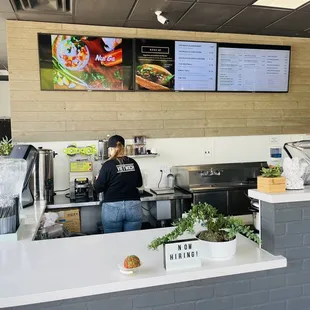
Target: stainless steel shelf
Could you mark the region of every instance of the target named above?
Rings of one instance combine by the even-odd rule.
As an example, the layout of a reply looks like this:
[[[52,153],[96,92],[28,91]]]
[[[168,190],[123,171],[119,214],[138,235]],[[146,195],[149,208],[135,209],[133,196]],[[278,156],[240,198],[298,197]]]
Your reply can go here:
[[[128,155],[128,157],[135,158],[154,158],[159,156],[159,154],[147,154],[145,155]]]

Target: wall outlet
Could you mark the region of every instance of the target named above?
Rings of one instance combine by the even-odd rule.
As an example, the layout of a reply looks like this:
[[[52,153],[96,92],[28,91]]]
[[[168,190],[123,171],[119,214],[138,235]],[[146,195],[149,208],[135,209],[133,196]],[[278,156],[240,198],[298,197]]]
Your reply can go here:
[[[208,149],[204,150],[204,155],[208,157],[211,157],[212,155],[212,150],[211,149]]]
[[[160,166],[160,170],[162,170],[164,175],[167,174],[171,173],[170,172],[170,167],[166,165],[167,166],[162,165],[164,166]]]

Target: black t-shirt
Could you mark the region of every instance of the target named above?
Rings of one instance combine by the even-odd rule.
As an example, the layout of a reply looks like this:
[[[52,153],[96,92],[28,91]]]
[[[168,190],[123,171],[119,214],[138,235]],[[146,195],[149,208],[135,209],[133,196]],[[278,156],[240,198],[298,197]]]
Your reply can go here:
[[[133,200],[140,200],[139,192],[137,188],[142,186],[143,183],[140,169],[136,161],[131,158],[125,157],[107,161],[103,164],[96,182],[95,185],[95,189],[97,193],[104,192],[104,202],[126,201]]]

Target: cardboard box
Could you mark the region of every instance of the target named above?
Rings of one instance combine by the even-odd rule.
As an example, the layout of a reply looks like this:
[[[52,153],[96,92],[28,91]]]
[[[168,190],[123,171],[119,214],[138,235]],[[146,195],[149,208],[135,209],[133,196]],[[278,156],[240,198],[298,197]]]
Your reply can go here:
[[[264,192],[267,193],[281,193],[286,191],[286,181],[285,177],[272,178],[268,178],[260,176],[257,179],[257,187],[258,191]]]
[[[80,233],[81,231],[80,214],[80,210],[77,208],[73,208],[75,209],[71,209],[61,210],[57,212],[59,217],[57,221],[58,223],[63,224],[64,227],[70,232],[76,233]]]

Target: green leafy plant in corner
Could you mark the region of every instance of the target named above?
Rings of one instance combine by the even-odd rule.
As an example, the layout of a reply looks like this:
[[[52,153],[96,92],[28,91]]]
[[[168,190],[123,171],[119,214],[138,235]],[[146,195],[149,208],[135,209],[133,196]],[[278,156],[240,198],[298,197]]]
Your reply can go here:
[[[5,137],[1,140],[0,145],[0,156],[6,156],[10,155],[13,148],[12,141],[13,140],[9,140],[8,137]]]
[[[262,171],[262,177],[269,178],[276,178],[281,177],[282,171],[281,172],[281,168],[278,164],[277,166],[269,166],[269,168],[262,168],[261,173]]]
[[[202,240],[213,242],[224,242],[234,240],[239,233],[247,237],[257,243],[260,243],[260,239],[250,227],[245,225],[242,220],[230,217],[225,217],[217,212],[217,209],[206,203],[201,203],[197,204],[193,204],[191,210],[182,218],[177,221],[174,225],[174,229],[169,233],[162,237],[157,238],[151,242],[148,246],[149,249],[154,250],[158,249],[159,246],[170,241],[173,241],[187,232],[195,235],[194,226],[197,222],[207,229],[199,233],[198,238]]]

